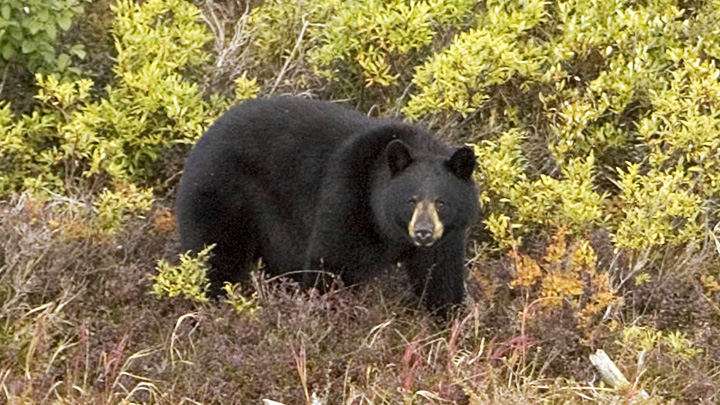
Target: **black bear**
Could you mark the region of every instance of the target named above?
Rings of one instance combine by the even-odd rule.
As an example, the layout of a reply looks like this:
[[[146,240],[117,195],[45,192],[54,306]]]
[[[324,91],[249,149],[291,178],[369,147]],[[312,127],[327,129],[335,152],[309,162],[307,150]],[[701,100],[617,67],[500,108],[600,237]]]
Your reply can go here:
[[[357,283],[398,262],[407,271],[415,291],[430,310],[443,312],[462,301],[464,295],[465,255],[467,232],[478,213],[477,191],[472,175],[477,157],[469,147],[453,148],[434,138],[423,128],[394,121],[373,119],[331,103],[291,97],[245,101],[221,117],[196,144],[186,162],[177,200],[178,220],[182,250],[196,252],[213,243],[209,277],[213,293],[219,293],[223,281],[234,282],[248,278],[250,264],[262,257],[269,274],[289,274],[309,287],[316,285],[319,273],[337,275],[347,284]]]

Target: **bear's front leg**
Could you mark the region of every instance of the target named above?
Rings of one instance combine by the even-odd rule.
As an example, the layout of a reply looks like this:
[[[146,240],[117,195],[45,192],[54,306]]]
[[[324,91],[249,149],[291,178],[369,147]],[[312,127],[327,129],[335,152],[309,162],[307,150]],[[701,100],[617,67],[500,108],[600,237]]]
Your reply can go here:
[[[457,238],[453,240],[445,240],[436,246],[425,248],[416,248],[403,263],[414,287],[415,292],[428,309],[437,314],[445,316],[452,307],[462,303],[465,291],[465,244],[464,238]]]

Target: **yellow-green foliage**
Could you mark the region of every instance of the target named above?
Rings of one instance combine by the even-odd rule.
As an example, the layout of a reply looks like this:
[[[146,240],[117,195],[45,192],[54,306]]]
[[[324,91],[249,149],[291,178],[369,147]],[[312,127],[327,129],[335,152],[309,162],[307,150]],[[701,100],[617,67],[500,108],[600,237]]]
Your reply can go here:
[[[96,214],[96,220],[99,228],[109,233],[113,233],[123,225],[127,217],[131,214],[136,214],[144,212],[150,209],[153,201],[152,189],[140,189],[132,183],[116,185],[114,191],[105,189],[94,203]]]
[[[690,177],[685,174],[683,168],[679,167],[669,174],[652,171],[645,175],[639,174],[639,165],[630,165],[626,172],[619,169],[622,192],[619,199],[624,203],[623,214],[614,238],[617,245],[637,249],[660,245],[685,243],[696,239],[702,235],[702,225],[697,218],[704,212],[702,196],[692,193],[689,189],[691,182]]]
[[[156,268],[156,275],[152,276],[153,281],[152,292],[159,297],[172,297],[181,296],[187,299],[200,302],[204,302],[208,300],[206,293],[209,287],[209,283],[206,275],[208,266],[208,261],[211,254],[211,250],[215,245],[211,245],[199,252],[195,256],[191,256],[189,252],[184,254],[180,255],[180,264],[174,266],[163,260],[158,260]]]
[[[105,98],[97,99],[92,98],[93,82],[87,78],[65,83],[55,75],[36,75],[39,106],[31,113],[14,118],[7,103],[0,104],[0,195],[24,189],[40,197],[52,194],[66,194],[92,185],[105,190],[95,205],[99,227],[109,231],[122,224],[124,215],[147,209],[152,200],[151,190],[130,183],[140,181],[146,184],[155,181],[157,167],[152,165],[174,144],[194,142],[204,131],[213,116],[196,85],[182,76],[209,58],[202,48],[211,37],[204,25],[198,23],[200,16],[198,8],[182,0],[152,0],[141,3],[123,0],[112,5],[115,16],[112,29],[117,52],[113,81],[105,90]]]
[[[501,129],[477,144],[480,166],[477,176],[484,189],[480,197],[490,216],[486,223],[502,247],[516,245],[522,235],[539,229],[548,232],[565,225],[571,233],[585,233],[597,227],[608,227],[618,247],[641,249],[669,243],[686,243],[702,236],[705,221],[717,212],[720,164],[717,158],[720,141],[720,71],[717,66],[719,2],[705,2],[690,11],[687,3],[665,0],[647,2],[575,0],[558,2],[497,0],[487,2],[478,15],[474,28],[457,36],[449,47],[429,58],[417,71],[413,81],[417,89],[403,110],[409,117],[471,117],[470,113],[489,120],[483,124]]]
[[[244,100],[256,98],[260,90],[256,78],[250,79],[247,78],[247,72],[244,72],[242,75],[234,80],[236,86],[234,92],[237,103]]]
[[[488,87],[499,84],[516,77],[520,80],[537,72],[541,65],[541,48],[532,46],[532,39],[522,35],[541,22],[545,13],[545,2],[541,0],[519,1],[503,1],[496,0],[485,2],[486,10],[478,15],[475,29],[458,35],[447,49],[434,55],[422,66],[417,69],[413,82],[420,91],[413,95],[404,112],[408,115],[416,118],[432,112],[449,111],[466,114],[480,108],[489,97],[486,91]]]
[[[670,332],[657,331],[650,327],[633,325],[623,329],[621,338],[618,340],[617,344],[626,351],[637,357],[641,353],[645,354],[655,350],[662,350],[667,352],[673,360],[684,361],[689,360],[703,351],[695,347],[692,341],[688,339],[686,335],[680,331]]]
[[[256,311],[262,307],[258,303],[258,297],[257,292],[254,292],[250,298],[246,298],[239,290],[239,284],[233,284],[225,282],[223,289],[227,295],[227,301],[236,312],[252,317],[254,316]]]
[[[179,142],[192,142],[200,136],[208,124],[209,111],[196,85],[184,79],[182,73],[206,61],[208,56],[202,51],[204,46],[211,38],[205,26],[197,23],[201,16],[197,8],[184,0],[151,0],[141,4],[128,0],[117,2],[113,8],[116,15],[113,28],[118,54],[114,71],[119,85],[108,89],[108,97],[100,103],[106,131],[121,139],[124,153],[115,156],[109,155],[108,168],[118,164],[133,179],[144,178],[149,175],[150,163],[159,157],[163,149]]]
[[[594,190],[593,183],[594,158],[592,154],[585,158],[571,159],[561,170],[561,180],[542,174],[535,180],[530,180],[524,172],[524,163],[521,150],[522,133],[516,130],[509,130],[501,135],[498,141],[484,141],[474,148],[478,157],[478,167],[476,176],[481,186],[480,201],[485,204],[489,217],[485,222],[488,229],[502,247],[516,247],[520,245],[522,235],[534,229],[549,229],[565,227],[576,233],[582,233],[603,222],[603,202],[605,197]]]
[[[384,1],[347,1],[327,23],[321,38],[322,45],[311,52],[310,60],[321,75],[333,80],[347,80],[357,76],[363,78],[366,86],[388,86],[396,84],[399,76],[411,68],[412,57],[431,43],[439,25],[460,24],[473,8],[475,1],[463,0],[422,0],[409,2],[402,0]]]
[[[211,39],[208,31],[204,25],[198,23],[201,17],[200,12],[195,6],[183,0],[151,0],[140,2],[129,0],[119,0],[112,8],[115,15],[113,30],[118,50],[116,72],[137,72],[152,64],[156,64],[155,69],[169,74],[185,67],[198,65],[206,61],[209,56],[203,49],[204,44]]]
[[[36,77],[39,87],[37,98],[43,103],[42,108],[17,120],[13,119],[9,104],[3,103],[3,107],[0,111],[0,195],[23,188],[29,189],[37,194],[46,194],[50,192],[63,192],[67,176],[80,175],[80,161],[93,158],[91,150],[98,141],[91,128],[99,122],[97,107],[88,102],[90,89],[93,83],[89,80],[80,80],[74,83],[60,83],[57,76],[42,77],[39,73]]]
[[[403,0],[383,1],[376,0],[368,1],[311,0],[302,2],[268,1],[253,10],[247,23],[254,36],[255,62],[265,67],[270,63],[278,63],[290,57],[294,49],[296,58],[306,54],[307,60],[319,76],[342,83],[351,93],[365,86],[385,87],[397,84],[399,76],[410,77],[414,65],[427,55],[429,48],[439,28],[459,27],[470,17],[477,0],[433,0],[407,1]]]
[[[255,63],[266,66],[270,63],[278,63],[289,56],[292,51],[297,45],[304,49],[308,49],[313,46],[321,30],[320,24],[325,22],[343,2],[339,0],[314,0],[295,2],[280,0],[268,0],[258,7],[252,9],[247,23],[255,36],[254,45],[256,54]]]

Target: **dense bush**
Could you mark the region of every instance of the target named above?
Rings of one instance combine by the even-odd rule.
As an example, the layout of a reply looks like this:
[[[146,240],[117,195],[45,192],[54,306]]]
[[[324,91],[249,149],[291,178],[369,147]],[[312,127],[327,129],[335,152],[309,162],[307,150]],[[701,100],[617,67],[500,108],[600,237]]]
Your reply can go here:
[[[716,37],[706,43],[688,32],[717,32],[717,28],[709,24],[707,15],[719,12],[708,5],[695,15],[672,2],[651,2],[645,5],[622,1],[610,2],[571,1],[548,5],[543,2],[488,2],[486,12],[481,14],[479,28],[458,36],[451,46],[436,55],[419,68],[413,82],[419,87],[404,111],[414,117],[437,113],[480,116],[495,120],[492,124],[524,133],[524,137],[491,136],[479,152],[486,157],[506,158],[501,165],[506,190],[490,187],[503,207],[490,200],[492,215],[488,223],[495,235],[508,235],[507,226],[520,231],[541,220],[550,227],[568,226],[571,231],[588,230],[605,219],[619,247],[641,248],[696,240],[707,220],[713,216],[718,189],[714,174],[715,159],[706,159],[718,149],[717,70],[712,54]],[[495,139],[499,139],[503,149],[515,148],[518,154],[498,154]],[[538,141],[546,152],[539,155],[523,155],[520,150],[536,150]],[[479,174],[484,182],[498,174],[487,168]],[[603,210],[605,203],[622,209]],[[532,181],[524,174],[541,177]]]
[[[320,36],[320,46],[310,52],[309,56],[311,63],[322,76],[334,81],[350,81],[356,83],[363,80],[366,87],[397,85],[400,75],[407,77],[412,71],[413,63],[427,51],[439,26],[459,25],[469,16],[474,6],[474,1],[433,0],[408,2],[402,1],[356,1],[344,4],[327,22]]]
[[[257,75],[267,75],[268,65],[258,61],[274,62],[276,66],[299,59],[303,62],[302,74],[295,78],[295,88],[304,89],[322,77],[330,85],[324,90],[329,96],[339,98],[363,98],[365,88],[370,88],[372,96],[367,104],[382,107],[394,107],[395,101],[391,97],[401,97],[412,76],[414,66],[432,53],[432,43],[441,44],[447,35],[464,27],[471,19],[477,2],[466,0],[381,1],[358,1],[317,0],[305,2],[269,1],[251,11],[249,29],[256,35],[254,55],[261,68]],[[276,68],[274,72],[286,73]]]
[[[71,67],[71,56],[84,57],[85,53],[82,45],[69,46],[58,54],[56,46],[60,31],[67,31],[71,26],[72,18],[83,11],[82,1],[78,0],[6,0],[0,7],[0,67],[14,61],[25,63],[30,70],[63,71]]]
[[[101,227],[110,230],[122,224],[123,212],[132,213],[148,209],[152,199],[151,190],[143,189],[158,182],[159,167],[156,162],[174,145],[193,142],[203,133],[215,113],[201,96],[197,85],[184,78],[209,58],[202,49],[210,37],[205,27],[197,23],[200,18],[199,10],[186,2],[170,0],[151,0],[141,5],[131,1],[119,1],[112,7],[115,17],[112,30],[117,52],[113,69],[116,80],[100,93],[88,78],[73,82],[63,81],[56,75],[36,75],[39,106],[33,113],[14,119],[7,103],[0,105],[0,128],[3,141],[0,145],[0,195],[25,189],[40,198],[92,190],[104,190],[95,204]]]

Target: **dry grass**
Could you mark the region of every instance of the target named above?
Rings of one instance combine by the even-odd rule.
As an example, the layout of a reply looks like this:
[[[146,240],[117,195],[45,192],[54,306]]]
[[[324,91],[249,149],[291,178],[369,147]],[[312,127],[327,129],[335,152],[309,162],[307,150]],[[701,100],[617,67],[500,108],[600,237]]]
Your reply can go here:
[[[682,330],[703,352],[686,361],[678,360],[666,346],[648,351],[641,366],[633,349],[616,344],[621,332],[605,332],[590,343],[573,326],[568,311],[542,313],[522,324],[523,298],[506,286],[512,271],[509,260],[482,253],[473,259],[472,301],[449,324],[440,324],[419,310],[401,275],[392,273],[369,285],[353,288],[338,287],[321,296],[302,291],[286,280],[265,280],[259,272],[248,291],[257,291],[261,308],[251,315],[235,312],[224,302],[197,304],[178,299],[159,300],[150,294],[150,276],[158,258],[173,259],[176,247],[174,230],[157,217],[167,217],[167,210],[161,207],[146,219],[137,219],[117,236],[90,240],[71,236],[59,223],[68,224],[64,210],[18,198],[0,205],[0,397],[11,404],[40,403],[203,403],[248,404],[267,398],[289,404],[308,403],[316,396],[329,404],[432,403],[594,403],[598,401],[634,401],[637,389],[618,396],[599,384],[586,355],[603,346],[616,360],[631,382],[651,393],[653,401],[673,400],[680,404],[718,401],[718,300],[693,287],[694,275],[666,272],[667,280],[652,280],[626,294],[624,309],[616,315],[623,325],[650,324],[662,330]]]

